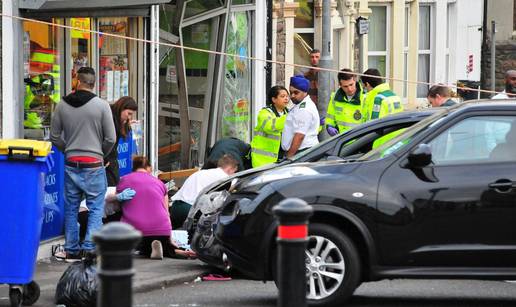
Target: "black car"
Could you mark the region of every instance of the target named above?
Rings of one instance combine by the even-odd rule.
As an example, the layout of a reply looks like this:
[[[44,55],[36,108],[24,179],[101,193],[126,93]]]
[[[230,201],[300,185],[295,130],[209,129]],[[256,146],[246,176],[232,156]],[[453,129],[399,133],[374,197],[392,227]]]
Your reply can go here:
[[[307,251],[307,297],[311,305],[338,306],[350,296],[361,282],[392,278],[441,278],[516,279],[516,102],[479,102],[466,104],[433,114],[388,142],[353,161],[331,161],[289,165],[234,180],[223,202],[216,231],[216,237],[229,264],[252,279],[274,280],[276,247],[275,241],[277,224],[271,213],[272,207],[285,198],[296,197],[304,200],[315,209],[309,225],[309,239]]]
[[[371,150],[374,142],[384,135],[409,127],[433,114],[445,111],[437,109],[429,109],[424,111],[414,112],[406,112],[368,122],[344,133],[331,138],[308,150],[304,151],[290,159],[284,160],[280,162],[241,172],[210,189],[201,195],[190,211],[186,223],[186,228],[190,235],[192,249],[197,253],[199,258],[205,262],[215,266],[223,267],[222,255],[213,235],[213,231],[222,201],[228,194],[227,190],[233,181],[266,171],[277,167],[294,163],[341,159],[359,156]]]

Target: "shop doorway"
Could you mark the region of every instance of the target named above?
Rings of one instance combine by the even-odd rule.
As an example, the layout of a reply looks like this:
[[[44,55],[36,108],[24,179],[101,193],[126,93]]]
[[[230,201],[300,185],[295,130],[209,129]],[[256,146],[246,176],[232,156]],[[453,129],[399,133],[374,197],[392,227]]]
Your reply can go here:
[[[251,35],[254,6],[252,1],[240,1],[220,0],[207,1],[192,0],[188,1],[177,1],[175,5],[168,4],[160,6],[160,41],[181,44],[185,46],[206,50],[222,51],[239,55],[234,57],[216,55],[198,51],[178,49],[160,45],[160,70],[158,146],[158,168],[162,171],[171,171],[198,166],[202,166],[206,153],[215,141],[223,137],[236,137],[246,142],[250,142],[251,130],[252,62],[239,56],[252,56],[252,40]],[[184,74],[187,95],[181,92],[181,74]],[[181,104],[187,103],[187,112],[181,112]],[[189,148],[184,148],[184,137],[191,139],[186,144]],[[184,125],[188,125],[189,136],[185,134]],[[181,58],[184,62],[184,70],[180,70],[180,65]]]

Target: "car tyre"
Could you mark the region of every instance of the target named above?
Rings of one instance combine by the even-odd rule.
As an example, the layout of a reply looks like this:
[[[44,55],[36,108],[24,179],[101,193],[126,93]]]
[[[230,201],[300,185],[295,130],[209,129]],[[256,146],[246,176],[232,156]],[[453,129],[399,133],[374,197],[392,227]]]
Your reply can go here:
[[[361,263],[358,251],[354,243],[347,235],[337,228],[329,225],[314,223],[309,226],[309,237],[306,254],[307,298],[309,306],[338,306],[348,299],[359,285],[361,277]],[[329,293],[322,293],[321,288],[323,288]]]

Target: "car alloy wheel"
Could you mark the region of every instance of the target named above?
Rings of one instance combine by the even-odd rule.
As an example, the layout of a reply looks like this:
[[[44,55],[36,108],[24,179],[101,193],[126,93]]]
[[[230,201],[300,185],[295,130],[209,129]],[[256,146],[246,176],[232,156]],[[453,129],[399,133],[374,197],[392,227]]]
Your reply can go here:
[[[323,299],[333,294],[338,288],[344,279],[345,271],[345,263],[342,254],[333,241],[321,236],[310,236],[306,252],[306,274],[308,281],[308,289],[307,298],[317,300]]]
[[[306,256],[307,298],[308,303],[312,306],[336,306],[340,305],[351,296],[360,283],[361,269],[360,257],[357,249],[353,241],[341,230],[331,225],[315,223],[309,225],[309,234],[307,248],[305,252]]]

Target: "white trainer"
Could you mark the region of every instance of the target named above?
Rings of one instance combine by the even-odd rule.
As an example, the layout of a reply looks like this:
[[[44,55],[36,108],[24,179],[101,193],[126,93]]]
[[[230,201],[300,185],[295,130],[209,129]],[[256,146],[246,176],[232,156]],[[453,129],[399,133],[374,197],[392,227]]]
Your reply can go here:
[[[163,258],[163,248],[161,242],[157,240],[153,240],[155,241],[152,241],[151,246],[152,249],[150,257],[152,259],[158,259],[162,260]]]

